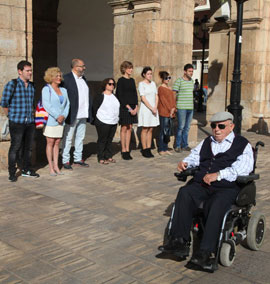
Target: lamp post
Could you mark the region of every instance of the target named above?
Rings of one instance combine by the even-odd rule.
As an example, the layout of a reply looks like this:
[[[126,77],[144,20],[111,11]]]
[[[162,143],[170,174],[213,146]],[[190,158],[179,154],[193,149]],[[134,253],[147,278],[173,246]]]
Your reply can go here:
[[[199,112],[203,111],[203,105],[202,107],[203,99],[203,83],[204,73],[205,53],[205,49],[207,40],[208,28],[206,24],[208,22],[208,18],[207,15],[204,15],[203,19],[199,20],[197,19],[199,18],[195,18],[193,25],[194,27],[194,34],[195,38],[199,40],[201,42],[202,46],[202,54],[201,69],[200,88],[198,105],[197,110]],[[204,35],[201,37],[199,37],[200,29],[200,27]]]
[[[243,3],[249,0],[235,0],[237,3],[237,18],[236,33],[235,54],[234,63],[233,78],[231,81],[231,89],[230,104],[228,107],[228,111],[234,115],[234,121],[235,125],[234,132],[237,134],[241,134],[242,112],[243,106],[240,105],[241,97],[241,58],[242,36],[243,13]]]

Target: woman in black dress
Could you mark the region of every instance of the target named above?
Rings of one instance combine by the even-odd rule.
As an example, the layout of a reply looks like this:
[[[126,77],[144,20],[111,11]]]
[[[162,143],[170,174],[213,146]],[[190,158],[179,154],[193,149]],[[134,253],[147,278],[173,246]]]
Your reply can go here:
[[[128,160],[133,159],[130,155],[130,142],[131,138],[132,124],[139,122],[137,118],[138,100],[137,93],[135,82],[131,75],[133,71],[133,66],[131,62],[125,61],[120,65],[120,70],[123,75],[117,82],[117,88],[116,95],[120,102],[120,118],[119,123],[121,126],[121,130],[120,134],[122,151],[121,153],[123,159]]]

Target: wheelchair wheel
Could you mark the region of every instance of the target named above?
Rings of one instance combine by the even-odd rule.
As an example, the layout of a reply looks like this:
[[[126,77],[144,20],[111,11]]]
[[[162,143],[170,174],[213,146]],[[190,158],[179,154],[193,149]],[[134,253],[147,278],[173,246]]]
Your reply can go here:
[[[229,241],[231,242],[223,242],[221,247],[219,261],[220,259],[220,262],[223,266],[228,267],[232,265],[234,261],[235,257],[235,248],[236,246],[234,241]]]
[[[252,213],[252,214],[248,224],[247,235],[247,239],[246,239],[248,247],[252,250],[258,250],[262,246],[265,234],[265,228],[266,224],[265,217],[261,212],[256,211]]]

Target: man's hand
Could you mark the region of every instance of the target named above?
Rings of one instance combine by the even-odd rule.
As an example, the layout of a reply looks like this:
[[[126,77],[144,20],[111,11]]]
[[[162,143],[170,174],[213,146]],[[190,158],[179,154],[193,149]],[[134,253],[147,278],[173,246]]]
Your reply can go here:
[[[181,161],[178,163],[178,167],[177,168],[179,172],[181,172],[187,169],[188,163]]]
[[[206,184],[211,185],[212,182],[216,181],[218,176],[218,172],[216,173],[206,174],[203,179],[203,180]]]
[[[8,108],[3,108],[5,115],[8,116]]]

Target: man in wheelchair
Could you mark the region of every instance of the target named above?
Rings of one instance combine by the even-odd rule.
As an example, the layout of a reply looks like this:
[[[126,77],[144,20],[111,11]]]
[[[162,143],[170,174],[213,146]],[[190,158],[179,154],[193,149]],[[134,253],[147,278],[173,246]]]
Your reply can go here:
[[[193,252],[190,262],[203,268],[209,263],[211,254],[216,252],[222,222],[225,214],[235,202],[237,196],[239,192],[240,188],[236,182],[237,176],[246,176],[252,172],[254,164],[254,156],[252,148],[248,140],[239,135],[235,135],[233,131],[234,127],[232,114],[228,112],[218,112],[210,119],[212,131],[212,135],[203,140],[200,144],[191,151],[191,154],[178,164],[178,169],[180,172],[192,167],[199,167],[193,178],[193,182],[187,184],[179,190],[175,203],[170,231],[170,238],[168,243],[158,247],[160,251],[173,254],[179,257],[185,258],[189,255],[190,245],[190,232],[194,215],[197,210],[203,201],[203,212],[205,223],[204,232],[200,244],[199,250]]]

